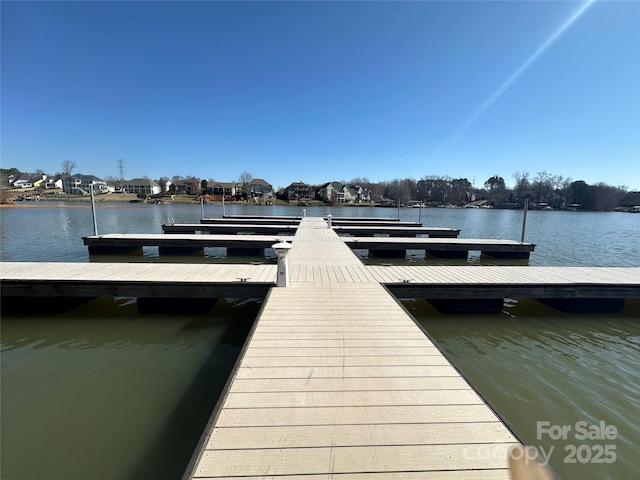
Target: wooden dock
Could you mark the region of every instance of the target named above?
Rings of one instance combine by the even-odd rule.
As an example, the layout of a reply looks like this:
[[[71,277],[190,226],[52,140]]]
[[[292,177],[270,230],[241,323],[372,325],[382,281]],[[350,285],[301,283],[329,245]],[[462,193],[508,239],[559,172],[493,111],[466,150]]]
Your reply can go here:
[[[186,255],[202,254],[205,248],[215,247],[226,248],[229,255],[263,255],[265,249],[278,242],[284,235],[265,235],[213,234],[203,235],[188,233],[174,233],[169,235],[163,234],[110,234],[83,237],[84,244],[88,246],[89,254],[118,254],[141,253],[144,247],[158,247],[160,255]],[[373,256],[394,258],[406,256],[406,251],[410,249],[422,250],[433,256],[449,258],[466,258],[470,251],[479,251],[483,254],[501,258],[528,259],[530,254],[535,248],[535,244],[519,242],[510,240],[439,238],[362,237],[338,237],[339,241],[345,243],[354,249],[367,249]],[[190,224],[195,229],[205,229],[209,225]],[[253,229],[245,225],[236,227],[238,230]],[[283,226],[272,229],[278,231],[289,227]],[[257,226],[252,231],[269,228]],[[218,227],[211,228],[227,228],[230,226]],[[184,227],[176,226],[178,230]]]
[[[391,237],[416,237],[420,235],[427,235],[431,238],[457,238],[460,232],[460,229],[437,227],[405,226],[371,226],[349,225],[345,224],[334,225],[333,228],[337,233],[364,237],[368,236],[372,237],[375,235],[388,235]]]
[[[83,237],[84,244],[88,246],[89,254],[125,254],[137,252],[141,252],[143,247],[158,247],[161,255],[165,254],[170,255],[202,254],[205,247],[219,247],[227,249],[228,254],[250,255],[262,255],[265,248],[269,248],[279,241],[280,237],[275,235],[216,235],[174,234],[170,235],[160,234],[108,234],[103,235]]]
[[[355,219],[351,217],[332,217],[332,225],[337,226],[356,226],[361,227],[365,226],[374,227],[383,227],[387,226],[398,227],[422,227],[423,225],[418,222],[411,222],[395,220],[380,220],[371,218]]]
[[[231,224],[235,225],[242,224],[274,225],[298,225],[302,217],[279,218],[269,217],[224,217],[222,218],[204,218],[200,220],[200,223],[205,224],[217,224],[215,225]]]
[[[263,215],[239,215],[235,214],[233,215],[225,215],[221,218],[230,219],[252,219],[262,220],[266,218],[270,221],[273,220],[292,220],[298,222],[304,217],[300,216],[292,216],[280,215],[282,216],[275,215],[271,215],[267,216]]]
[[[276,265],[213,264],[99,263],[23,262],[1,262],[0,268],[1,297],[112,297],[179,298],[187,299],[236,297],[241,298],[264,298],[271,287],[275,285]]]
[[[473,390],[398,302],[371,276],[363,275],[358,283],[336,283],[330,274],[315,276],[315,272],[329,271],[337,266],[355,271],[367,270],[338,236],[321,219],[304,219],[297,233],[289,257],[291,272],[314,272],[302,281],[292,281],[291,287],[271,289],[256,323],[187,477],[192,478],[242,478],[246,479],[301,478],[307,479],[362,478],[507,479],[507,448],[518,441],[481,397]]]
[[[372,256],[393,258],[398,257],[405,258],[407,250],[422,250],[430,255],[443,258],[467,258],[470,251],[477,251],[482,254],[504,259],[528,259],[535,248],[535,244],[510,240],[490,239],[429,238],[366,237],[341,237],[344,242],[353,249],[367,249]]]
[[[294,235],[298,227],[292,224],[277,224],[273,225],[244,223],[236,224],[232,224],[226,222],[219,224],[215,223],[183,224],[162,224],[163,233],[174,234],[193,234],[197,232],[212,234],[221,234],[225,235],[246,234],[271,235]]]
[[[466,479],[471,480],[508,479],[507,448],[518,441],[499,416],[468,383],[395,297],[426,298],[433,302],[471,303],[471,309],[502,305],[503,297],[536,298],[557,305],[576,301],[594,309],[594,301],[640,298],[640,268],[447,266],[364,266],[352,251],[354,241],[373,246],[401,241],[404,247],[425,241],[443,245],[469,241],[462,239],[340,237],[322,218],[303,218],[296,232],[288,258],[291,286],[275,289],[276,265],[129,264],[81,263],[0,263],[0,292],[3,298],[133,296],[153,302],[178,298],[267,297],[232,375],[184,478],[289,479],[315,480],[337,478],[348,480],[381,479]],[[268,248],[281,238],[272,235],[108,235],[84,238],[88,246],[140,247],[150,245],[169,248],[217,246]]]
[[[233,234],[246,233],[267,235],[294,234],[299,226],[291,224],[278,224],[272,225],[257,223],[250,223],[244,222],[239,224],[207,222],[198,224],[166,224],[162,225],[163,232],[173,234],[177,233],[192,234],[197,232],[213,234]],[[450,228],[407,226],[392,226],[382,223],[378,226],[346,225],[339,225],[332,227],[336,232],[341,234],[369,236],[376,234],[388,235],[392,237],[416,237],[420,235],[427,235],[431,238],[456,238],[461,230]]]

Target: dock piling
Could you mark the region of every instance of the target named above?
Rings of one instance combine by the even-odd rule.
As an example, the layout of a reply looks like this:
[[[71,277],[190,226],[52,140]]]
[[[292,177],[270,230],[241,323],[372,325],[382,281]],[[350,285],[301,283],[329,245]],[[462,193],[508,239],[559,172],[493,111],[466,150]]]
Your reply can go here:
[[[523,210],[523,220],[521,238],[521,242],[524,242],[525,232],[527,213],[529,201],[529,200],[530,199],[526,198],[525,199]]]
[[[96,236],[98,235],[97,220],[96,215],[95,196],[94,192],[93,185],[91,185],[90,193],[91,199],[91,205],[93,222],[94,234]]]

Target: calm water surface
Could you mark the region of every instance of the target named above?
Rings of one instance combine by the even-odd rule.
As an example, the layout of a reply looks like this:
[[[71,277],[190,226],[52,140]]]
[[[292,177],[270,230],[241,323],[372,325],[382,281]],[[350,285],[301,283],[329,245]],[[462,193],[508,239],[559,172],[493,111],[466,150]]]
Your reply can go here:
[[[403,303],[449,357],[526,443],[551,453],[550,464],[561,478],[586,480],[639,478],[640,469],[637,459],[637,450],[640,443],[640,382],[637,377],[640,361],[640,300],[628,301],[624,311],[614,315],[577,315],[560,313],[533,300],[509,301],[501,315],[441,315],[425,300],[411,300]],[[581,421],[593,426],[603,422],[618,429],[615,440],[584,441],[575,438],[575,424]],[[566,439],[553,440],[547,435],[538,435],[537,424],[547,420],[551,425],[571,426]],[[598,448],[613,444],[617,460],[610,464],[590,462]],[[582,448],[584,462],[569,463],[572,447]]]
[[[63,315],[4,315],[1,324],[2,388],[1,430],[3,479],[176,479],[181,477],[235,362],[260,305],[257,301],[220,300],[207,315],[191,316],[138,315],[133,299],[103,299],[90,302]]]
[[[530,265],[575,266],[640,266],[640,250],[637,246],[637,239],[640,234],[640,215],[608,212],[592,212],[529,211],[527,219],[525,241],[538,245],[529,262]],[[40,202],[36,208],[6,208],[1,210],[1,241],[0,260],[5,261],[64,261],[85,262],[90,260],[81,237],[93,234],[91,211],[87,204],[68,206],[68,203]],[[400,210],[401,221],[417,221],[419,217],[425,226],[459,228],[461,238],[480,238],[520,240],[522,228],[522,212],[509,210],[469,209],[417,209],[405,208]],[[113,204],[99,204],[97,215],[99,233],[162,233],[161,224],[170,221],[177,223],[198,223],[200,218],[200,205]],[[352,208],[306,207],[308,216],[321,216],[330,213],[336,216],[396,217],[398,210],[393,208]],[[260,207],[226,205],[226,214],[302,215],[302,207]],[[205,217],[218,217],[222,215],[222,206],[205,206]],[[442,261],[432,257],[422,261],[425,265]]]
[[[136,313],[134,299],[97,299],[62,315],[2,315],[2,479],[180,478],[260,307],[260,300],[222,299],[208,314],[197,316],[141,316]],[[526,442],[547,450],[552,447],[551,465],[564,479],[623,479],[639,477],[636,449],[640,444],[640,382],[637,377],[640,360],[640,301],[627,302],[624,313],[611,315],[566,315],[530,300],[508,300],[501,315],[441,315],[426,302],[418,299],[403,302],[439,345]],[[528,213],[525,240],[538,245],[528,265],[593,266],[640,266],[640,250],[636,244],[640,229],[640,216],[621,213],[533,212]],[[91,261],[80,237],[93,234],[90,208],[85,205],[39,203],[35,208],[1,209],[1,261]],[[523,212],[469,209],[401,209],[401,220],[420,220],[427,226],[460,228],[462,238],[495,238],[520,239]],[[97,214],[99,233],[161,233],[162,222],[191,223],[200,221],[200,205],[100,204]],[[592,425],[602,421],[619,429],[614,443],[617,459],[613,464],[565,463],[567,445],[585,442],[536,439],[536,422],[545,420],[558,425],[573,425],[582,419]],[[307,207],[307,215],[396,216],[397,209]],[[227,205],[225,213],[248,214],[301,215],[300,207],[248,207]],[[472,256],[468,261],[441,260],[412,254],[405,262],[414,265],[503,263]],[[159,262],[169,261],[151,250],[144,257],[108,258],[101,260]],[[214,248],[188,262],[229,262]],[[205,206],[205,216],[221,216],[220,206]]]

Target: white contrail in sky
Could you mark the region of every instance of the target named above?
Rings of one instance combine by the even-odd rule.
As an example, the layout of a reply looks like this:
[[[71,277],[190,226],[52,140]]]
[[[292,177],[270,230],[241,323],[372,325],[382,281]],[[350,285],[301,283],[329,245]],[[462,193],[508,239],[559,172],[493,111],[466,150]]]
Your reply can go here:
[[[476,111],[472,114],[450,138],[445,143],[438,151],[441,152],[450,146],[464,134],[528,68],[585,12],[597,0],[587,0],[572,16],[539,47],[535,53],[528,58]]]

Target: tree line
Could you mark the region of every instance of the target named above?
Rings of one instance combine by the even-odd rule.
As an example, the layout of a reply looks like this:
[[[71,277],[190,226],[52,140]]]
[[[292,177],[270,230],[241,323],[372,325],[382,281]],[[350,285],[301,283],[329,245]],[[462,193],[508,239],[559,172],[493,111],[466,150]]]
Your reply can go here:
[[[528,172],[517,172],[513,174],[514,188],[508,188],[503,177],[495,175],[487,179],[481,187],[474,187],[467,178],[452,178],[448,176],[426,176],[418,180],[412,178],[396,179],[375,183],[365,178],[356,178],[344,183],[359,185],[370,190],[372,199],[388,199],[401,202],[418,201],[430,206],[447,205],[459,206],[473,202],[481,201],[497,208],[522,208],[526,199],[538,206],[546,206],[556,209],[568,208],[573,209],[607,211],[622,207],[627,208],[640,204],[640,192],[630,192],[626,187],[614,186],[601,182],[591,185],[582,180],[574,181],[572,179],[542,171],[533,176]]]
[[[487,179],[481,187],[476,187],[466,178],[452,178],[448,176],[429,175],[417,180],[412,178],[396,179],[379,182],[371,182],[367,177],[360,177],[339,183],[350,185],[357,185],[369,191],[372,201],[387,200],[404,204],[414,200],[430,206],[449,205],[460,206],[473,202],[483,202],[497,208],[522,208],[526,198],[535,205],[559,209],[565,208],[595,211],[605,211],[640,205],[640,192],[633,192],[622,186],[612,186],[602,182],[591,185],[582,180],[574,181],[572,179],[542,171],[532,175],[528,172],[517,172],[512,175],[514,182],[513,188],[507,187],[504,178],[498,175],[494,175]],[[188,177],[174,176],[170,178],[161,176],[157,181],[163,191],[167,191],[167,185]],[[77,163],[67,160],[62,163],[62,173],[67,175],[77,168]],[[249,172],[243,172],[238,182],[245,185],[254,178]],[[18,168],[2,169],[2,174],[12,174],[19,173]],[[202,181],[201,186],[203,190],[215,180]],[[121,182],[123,178],[107,177],[107,181]],[[319,186],[312,186],[312,190],[318,190]]]

